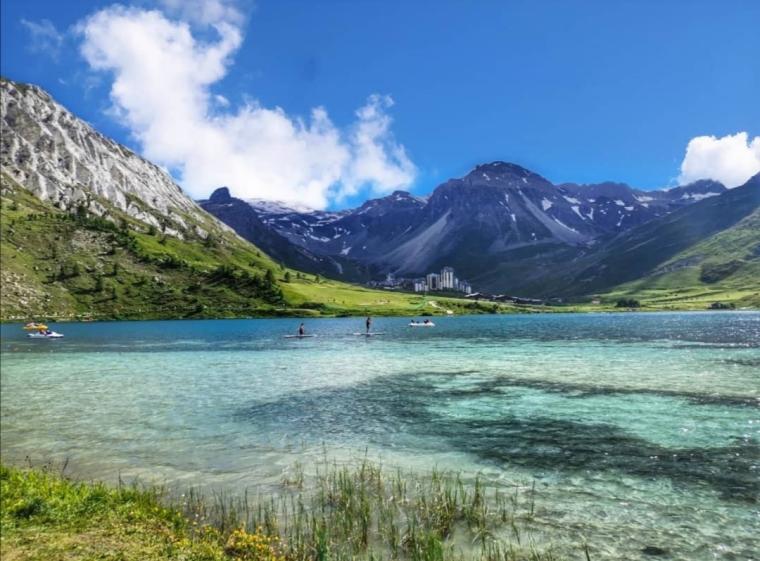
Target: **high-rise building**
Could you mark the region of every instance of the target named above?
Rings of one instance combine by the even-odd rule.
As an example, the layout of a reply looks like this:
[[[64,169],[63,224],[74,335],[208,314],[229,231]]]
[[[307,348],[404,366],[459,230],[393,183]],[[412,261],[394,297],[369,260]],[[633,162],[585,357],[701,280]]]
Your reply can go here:
[[[414,282],[414,291],[417,292],[426,292],[428,289],[427,284],[425,279],[416,279]]]
[[[456,290],[456,281],[455,272],[452,267],[444,267],[441,272],[440,285],[442,290]]]
[[[435,273],[429,273],[426,278],[427,282],[427,287],[429,291],[441,290],[441,286],[440,275]]]

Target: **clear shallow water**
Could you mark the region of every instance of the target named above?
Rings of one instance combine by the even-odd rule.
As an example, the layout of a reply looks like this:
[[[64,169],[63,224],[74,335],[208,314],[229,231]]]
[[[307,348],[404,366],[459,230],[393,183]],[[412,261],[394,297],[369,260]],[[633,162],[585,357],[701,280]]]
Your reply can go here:
[[[282,339],[299,324],[294,319],[66,324],[55,327],[67,335],[64,340],[28,340],[17,324],[1,326],[1,450],[4,461],[69,459],[77,474],[108,480],[132,476],[180,485],[200,484],[234,491],[256,485],[275,485],[295,462],[308,463],[321,457],[354,458],[366,453],[388,464],[423,470],[436,467],[485,473],[495,484],[537,483],[537,540],[547,536],[580,559],[576,546],[586,537],[597,559],[644,559],[643,546],[663,547],[673,559],[754,559],[760,545],[760,313],[695,313],[683,314],[538,315],[437,318],[435,329],[409,329],[404,318],[377,318],[373,328],[386,334],[370,341],[350,334],[361,329],[362,319],[308,320],[308,328],[319,337],[305,340]]]

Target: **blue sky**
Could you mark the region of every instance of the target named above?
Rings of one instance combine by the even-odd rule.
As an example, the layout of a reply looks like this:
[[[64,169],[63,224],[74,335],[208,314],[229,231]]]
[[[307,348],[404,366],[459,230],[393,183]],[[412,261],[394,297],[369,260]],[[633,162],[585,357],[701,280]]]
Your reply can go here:
[[[121,2],[130,9],[114,11],[112,2],[2,1],[2,73],[9,78],[39,84],[63,104],[104,132],[169,168],[192,195],[201,196],[216,182],[230,183],[239,195],[303,200],[315,206],[341,207],[401,186],[423,195],[448,178],[463,175],[476,164],[498,159],[519,163],[556,182],[623,181],[640,188],[657,188],[701,174],[726,175],[726,167],[751,170],[760,148],[749,145],[760,132],[760,2],[750,0],[704,1],[375,2],[258,0],[255,4],[222,0],[191,0],[178,7],[177,0]],[[122,29],[133,20],[146,28],[146,35],[185,24],[199,52],[228,38],[226,53],[198,84],[188,74],[155,86],[158,92],[196,89],[208,96],[171,120],[164,115],[185,100],[149,103],[135,76],[161,82],[165,74],[142,73],[137,65],[156,57],[139,45],[128,52],[114,48]],[[215,157],[204,163],[197,150],[207,141]],[[120,75],[125,93],[115,100],[111,90]],[[175,146],[188,136],[198,138],[198,146]],[[684,172],[682,168],[687,145],[695,147]],[[324,108],[325,116],[311,116],[316,107]],[[152,9],[160,18],[142,17]],[[81,52],[86,43],[90,46],[89,58]],[[689,144],[702,135],[713,139]]]

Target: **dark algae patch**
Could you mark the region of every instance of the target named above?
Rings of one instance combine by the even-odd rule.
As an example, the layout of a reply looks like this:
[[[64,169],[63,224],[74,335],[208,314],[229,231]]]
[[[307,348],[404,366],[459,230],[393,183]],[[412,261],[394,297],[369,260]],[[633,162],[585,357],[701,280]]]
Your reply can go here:
[[[645,555],[652,556],[664,556],[668,555],[668,551],[660,547],[654,546],[647,546],[642,548],[641,552]]]
[[[734,443],[719,447],[668,447],[649,441],[619,427],[603,423],[590,423],[540,416],[521,418],[509,413],[510,395],[501,393],[490,383],[467,390],[435,387],[433,372],[380,378],[347,387],[333,387],[294,393],[281,399],[254,404],[235,413],[236,417],[247,421],[263,432],[271,429],[270,423],[285,423],[289,432],[318,441],[328,435],[338,441],[347,435],[357,435],[373,445],[388,445],[388,436],[408,433],[425,437],[424,442],[446,442],[449,448],[470,454],[484,461],[501,467],[518,466],[541,472],[617,472],[647,479],[669,478],[675,486],[711,487],[726,500],[755,503],[760,493],[760,484],[754,467],[760,460],[760,446],[754,438],[737,436]],[[505,404],[497,417],[476,419],[439,414],[430,404],[473,397],[501,397]],[[745,400],[731,398],[720,400],[714,397],[711,402],[723,405],[746,406]],[[515,380],[496,380],[496,385],[508,387]],[[558,385],[548,384],[549,391],[562,391]],[[689,402],[702,403],[693,395],[688,395]],[[567,386],[564,390],[578,391],[578,386]],[[593,395],[592,388],[583,386]],[[410,447],[420,445],[416,440]]]

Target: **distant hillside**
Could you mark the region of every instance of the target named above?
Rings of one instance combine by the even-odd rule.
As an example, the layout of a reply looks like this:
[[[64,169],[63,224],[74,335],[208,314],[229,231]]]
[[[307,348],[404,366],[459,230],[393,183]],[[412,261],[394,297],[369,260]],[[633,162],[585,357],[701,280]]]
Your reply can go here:
[[[709,284],[722,280],[759,258],[755,251],[760,245],[760,230],[747,229],[739,224],[760,212],[760,174],[741,187],[727,191],[720,196],[706,199],[619,235],[579,262],[585,267],[573,278],[573,292],[587,294],[653,275],[663,274],[687,267],[699,266],[706,269],[701,279]],[[735,237],[730,231],[738,227],[744,231],[743,244],[732,247],[718,241]],[[722,274],[715,270],[712,274],[708,271],[730,261],[736,261],[737,267]]]
[[[737,193],[738,198],[754,200],[755,209],[730,227],[702,239],[672,257],[641,278],[621,285],[610,294],[612,298],[636,295],[637,297],[657,305],[681,302],[685,299],[700,300],[709,303],[718,301],[734,303],[738,306],[760,307],[760,208],[757,203],[760,198],[760,187],[754,177],[755,187],[741,188],[743,192]]]

